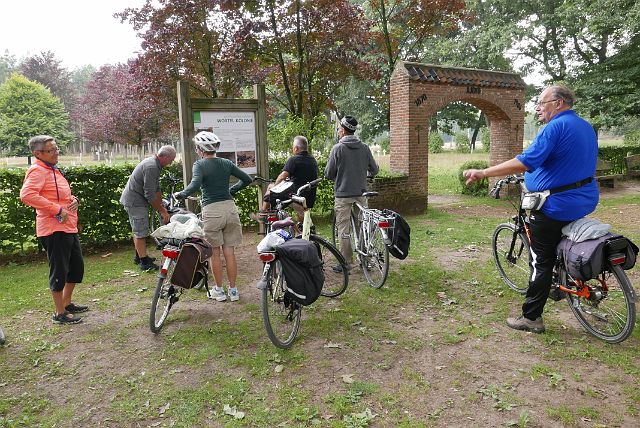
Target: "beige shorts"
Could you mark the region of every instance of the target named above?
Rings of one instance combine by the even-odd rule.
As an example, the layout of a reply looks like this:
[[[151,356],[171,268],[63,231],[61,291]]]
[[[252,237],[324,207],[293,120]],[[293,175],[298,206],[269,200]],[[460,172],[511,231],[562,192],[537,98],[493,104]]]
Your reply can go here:
[[[242,242],[242,227],[237,208],[233,200],[228,200],[209,204],[203,207],[202,212],[202,218],[204,225],[204,230],[205,238],[213,247],[226,246],[239,246]]]

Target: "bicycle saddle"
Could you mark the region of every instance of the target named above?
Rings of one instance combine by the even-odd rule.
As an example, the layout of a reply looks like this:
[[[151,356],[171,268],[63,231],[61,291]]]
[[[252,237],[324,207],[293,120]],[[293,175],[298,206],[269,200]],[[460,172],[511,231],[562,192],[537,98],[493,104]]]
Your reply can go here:
[[[380,192],[368,191],[370,192],[365,192],[361,195],[364,197],[374,197],[378,195],[379,193]]]
[[[273,230],[281,229],[293,226],[295,223],[292,219],[291,217],[287,217],[286,219],[275,221],[271,226]]]

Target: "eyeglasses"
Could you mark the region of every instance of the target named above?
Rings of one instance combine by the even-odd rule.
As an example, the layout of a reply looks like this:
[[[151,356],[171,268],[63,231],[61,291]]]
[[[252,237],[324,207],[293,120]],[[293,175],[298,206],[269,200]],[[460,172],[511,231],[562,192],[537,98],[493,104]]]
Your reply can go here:
[[[56,149],[43,150],[39,150],[37,151],[48,153],[60,153],[60,149],[58,148],[54,148]]]
[[[550,100],[545,101],[541,101],[537,100],[535,105],[541,105],[551,102],[559,100],[557,99],[552,99]]]

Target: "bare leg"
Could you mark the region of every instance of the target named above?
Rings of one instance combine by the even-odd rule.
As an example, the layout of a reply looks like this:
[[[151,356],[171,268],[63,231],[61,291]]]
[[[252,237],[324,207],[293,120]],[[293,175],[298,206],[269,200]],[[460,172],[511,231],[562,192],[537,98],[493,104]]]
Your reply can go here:
[[[142,258],[147,256],[146,239],[147,238],[138,238],[134,237],[133,240],[135,249],[139,257]]]
[[[75,283],[65,283],[64,289],[63,289],[62,293],[63,299],[62,297],[64,307],[62,308],[66,308],[71,302],[72,296],[73,291],[75,287]]]
[[[225,258],[227,275],[231,288],[236,287],[237,271],[237,263],[235,254],[233,246],[222,246],[223,252]]]
[[[63,314],[65,311],[65,307],[63,295],[63,291],[51,291],[54,302],[55,308],[55,313],[58,315]]]
[[[216,285],[221,287],[223,284],[223,276],[221,256],[220,251],[220,247],[215,247],[211,250],[213,250],[213,254],[211,258],[211,268],[214,278]]]

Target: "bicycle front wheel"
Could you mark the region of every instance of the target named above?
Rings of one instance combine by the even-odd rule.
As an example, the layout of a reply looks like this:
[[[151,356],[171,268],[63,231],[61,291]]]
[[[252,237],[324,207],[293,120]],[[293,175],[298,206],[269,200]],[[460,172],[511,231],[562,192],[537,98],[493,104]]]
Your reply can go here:
[[[618,265],[613,265],[610,272],[605,273],[604,281],[594,279],[586,281],[582,284],[589,288],[590,296],[586,298],[570,293],[566,293],[566,299],[573,313],[586,331],[604,341],[610,343],[620,343],[630,336],[634,328],[636,313],[634,292],[627,276],[623,269]],[[567,284],[567,288],[576,289],[575,285]]]
[[[525,234],[520,232],[516,232],[515,225],[508,223],[497,225],[493,235],[492,245],[494,260],[499,273],[502,278],[509,287],[520,294],[525,294],[528,288],[530,274],[530,259],[531,255],[528,240]]]
[[[284,279],[279,261],[275,261],[270,264],[267,276],[267,283],[261,294],[261,306],[264,324],[268,337],[275,346],[282,349],[287,349],[291,347],[298,333],[300,325],[302,306],[287,296],[285,296]]]
[[[389,265],[389,253],[384,241],[381,229],[375,225],[369,236],[369,242],[365,242],[364,233],[361,233],[359,241],[360,250],[358,252],[358,257],[365,277],[368,283],[375,288],[381,288],[386,281],[388,275]]]
[[[315,244],[320,258],[323,263],[323,268],[325,279],[321,295],[328,297],[336,297],[342,294],[346,289],[348,285],[349,275],[345,260],[343,256],[337,248],[321,237],[317,235],[310,235],[309,240]]]
[[[154,294],[150,311],[150,328],[153,333],[158,333],[163,326],[174,303],[178,301],[181,292],[179,288],[170,283],[170,279],[175,268],[176,264],[175,260],[171,259],[167,262],[165,258],[164,263],[169,263],[166,275],[160,274]]]

